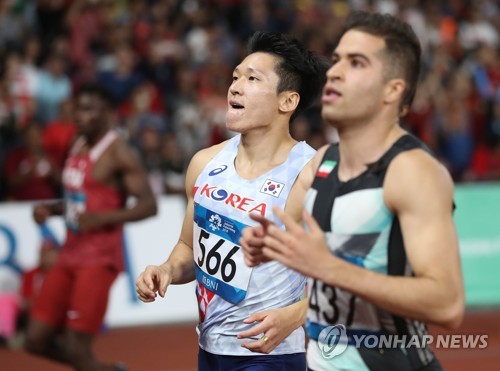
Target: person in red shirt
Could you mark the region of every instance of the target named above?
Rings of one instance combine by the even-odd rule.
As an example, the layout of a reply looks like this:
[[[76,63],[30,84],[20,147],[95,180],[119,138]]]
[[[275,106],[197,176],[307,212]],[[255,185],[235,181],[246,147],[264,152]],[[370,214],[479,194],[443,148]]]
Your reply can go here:
[[[124,258],[122,248],[123,223],[140,220],[156,214],[157,210],[156,200],[150,187],[146,175],[130,145],[120,138],[118,133],[111,129],[112,99],[110,94],[100,85],[88,85],[80,88],[76,100],[75,120],[80,134],[71,150],[63,171],[64,199],[58,203],[37,205],[34,210],[35,222],[42,224],[51,215],[64,215],[66,223],[66,239],[60,251],[57,261],[45,278],[39,293],[34,302],[26,336],[25,349],[30,352],[71,366],[78,370],[113,370],[122,369],[115,365],[104,365],[95,358],[91,348],[94,337],[100,331],[107,306],[109,291],[118,273],[124,269]],[[130,195],[137,200],[132,206],[127,207],[126,200]]]
[[[69,99],[61,103],[59,117],[55,120],[51,122],[44,128],[43,135],[43,146],[46,151],[60,168],[64,167],[64,163],[77,132],[77,128],[74,121],[73,112],[73,103],[71,99]]]
[[[37,124],[33,123],[23,129],[23,141],[22,145],[11,150],[6,156],[4,167],[4,173],[7,180],[7,189],[6,198],[9,200],[21,201],[51,199],[57,198],[58,189],[61,174],[60,169],[48,154],[44,150],[42,144],[42,130]]]

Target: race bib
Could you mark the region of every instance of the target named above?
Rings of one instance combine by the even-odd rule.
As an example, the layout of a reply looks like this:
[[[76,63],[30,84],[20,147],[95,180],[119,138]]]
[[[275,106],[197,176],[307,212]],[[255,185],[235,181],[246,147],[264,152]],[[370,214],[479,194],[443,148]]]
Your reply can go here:
[[[86,197],[85,193],[77,191],[73,191],[65,190],[65,198],[66,202],[65,209],[65,218],[67,227],[75,231],[79,230],[77,219],[79,214],[83,213],[86,209]]]
[[[235,304],[241,301],[245,298],[249,283],[252,269],[245,264],[244,257],[238,242],[242,231],[246,225],[207,209],[195,202],[194,211],[194,247],[193,247],[197,281],[202,285],[225,300]]]

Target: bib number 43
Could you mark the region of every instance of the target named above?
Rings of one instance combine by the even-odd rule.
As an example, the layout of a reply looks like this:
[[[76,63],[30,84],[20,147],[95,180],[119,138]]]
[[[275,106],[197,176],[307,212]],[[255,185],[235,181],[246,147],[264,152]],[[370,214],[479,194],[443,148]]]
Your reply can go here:
[[[355,310],[356,296],[345,292],[341,293],[337,288],[315,280],[313,280],[310,290],[309,301],[309,307],[316,315],[317,320],[328,325],[334,325],[339,323],[339,319],[347,326],[351,326],[354,320]],[[341,312],[345,317],[340,318]]]

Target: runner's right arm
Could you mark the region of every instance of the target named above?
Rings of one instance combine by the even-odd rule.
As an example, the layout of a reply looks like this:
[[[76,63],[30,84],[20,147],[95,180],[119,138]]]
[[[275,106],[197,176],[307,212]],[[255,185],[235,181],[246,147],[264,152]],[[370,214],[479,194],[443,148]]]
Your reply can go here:
[[[188,202],[180,236],[171,254],[166,262],[158,266],[154,265],[147,266],[144,272],[140,274],[136,281],[136,291],[140,300],[144,302],[150,302],[154,301],[157,293],[163,298],[169,284],[182,284],[190,282],[195,279],[195,272],[192,241],[193,241],[194,187],[196,180],[206,165],[221,148],[226,143],[221,144],[202,150],[193,156],[187,171],[185,189]]]

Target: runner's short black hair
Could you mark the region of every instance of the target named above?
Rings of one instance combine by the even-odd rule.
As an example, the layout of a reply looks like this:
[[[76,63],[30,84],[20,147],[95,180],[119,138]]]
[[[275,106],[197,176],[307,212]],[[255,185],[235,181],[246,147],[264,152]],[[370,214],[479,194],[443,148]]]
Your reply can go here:
[[[284,91],[295,91],[300,95],[300,100],[298,106],[291,119],[294,118],[310,106],[320,95],[326,82],[326,72],[330,65],[327,59],[309,51],[295,38],[285,33],[256,31],[248,42],[248,54],[259,52],[268,53],[278,57],[279,61],[276,66],[276,71],[280,81],[277,88],[278,94]]]

